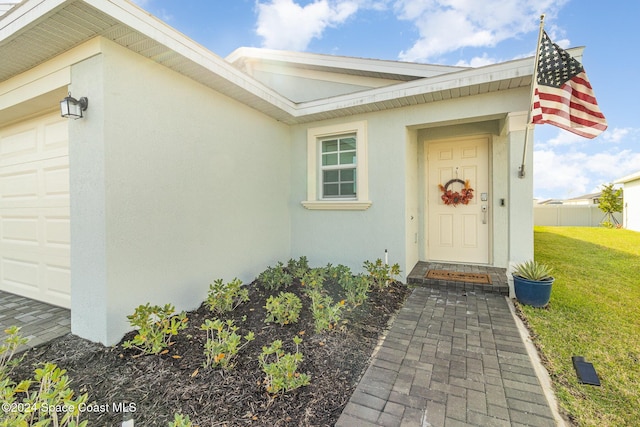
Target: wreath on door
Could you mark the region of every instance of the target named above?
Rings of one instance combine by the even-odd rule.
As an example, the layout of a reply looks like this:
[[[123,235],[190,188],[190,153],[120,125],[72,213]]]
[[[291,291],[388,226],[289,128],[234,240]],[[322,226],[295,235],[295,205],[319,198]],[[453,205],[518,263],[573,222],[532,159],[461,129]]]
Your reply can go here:
[[[473,199],[473,190],[470,186],[470,180],[463,180],[456,178],[448,181],[445,185],[439,184],[439,188],[443,193],[441,196],[441,198],[446,205],[451,205],[455,207],[459,204],[467,205],[471,199]],[[464,185],[460,192],[451,190],[449,187],[456,183]]]

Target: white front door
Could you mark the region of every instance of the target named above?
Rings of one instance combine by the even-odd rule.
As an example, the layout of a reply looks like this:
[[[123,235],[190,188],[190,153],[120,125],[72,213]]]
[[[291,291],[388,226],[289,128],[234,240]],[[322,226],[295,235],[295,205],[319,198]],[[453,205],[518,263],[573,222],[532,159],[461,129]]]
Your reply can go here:
[[[451,262],[489,264],[489,230],[490,226],[489,197],[489,137],[474,137],[461,139],[427,143],[427,180],[426,184],[427,200],[427,254],[429,260]],[[473,197],[464,201],[465,181],[472,190]],[[440,185],[451,191],[447,199],[451,204],[446,204],[442,197],[444,193]]]

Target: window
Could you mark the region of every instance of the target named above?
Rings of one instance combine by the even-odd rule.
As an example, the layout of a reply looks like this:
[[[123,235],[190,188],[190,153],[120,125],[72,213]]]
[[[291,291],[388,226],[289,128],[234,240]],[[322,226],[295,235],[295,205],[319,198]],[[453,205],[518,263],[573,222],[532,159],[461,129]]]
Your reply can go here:
[[[330,139],[321,140],[319,145],[321,150],[322,192],[322,199],[339,198],[348,198],[355,199],[357,194],[356,185],[356,135],[349,135]]]
[[[308,209],[355,210],[365,210],[372,204],[368,199],[366,122],[350,123],[309,129],[307,133],[307,200],[302,202],[303,206]]]

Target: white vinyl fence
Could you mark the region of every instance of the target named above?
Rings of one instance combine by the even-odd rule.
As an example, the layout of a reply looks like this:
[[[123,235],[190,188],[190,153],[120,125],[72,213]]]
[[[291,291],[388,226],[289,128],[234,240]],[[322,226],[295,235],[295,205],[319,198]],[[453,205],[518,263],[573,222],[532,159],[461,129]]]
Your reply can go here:
[[[538,226],[590,226],[594,227],[599,226],[604,219],[605,215],[596,205],[534,205],[534,224]],[[617,213],[613,216],[622,224],[622,214]]]

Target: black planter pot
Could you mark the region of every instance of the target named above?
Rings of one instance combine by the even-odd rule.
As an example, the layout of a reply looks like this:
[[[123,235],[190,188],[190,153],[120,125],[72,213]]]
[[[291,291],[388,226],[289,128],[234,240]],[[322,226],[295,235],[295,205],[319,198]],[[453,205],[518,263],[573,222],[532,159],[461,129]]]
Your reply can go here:
[[[552,285],[555,279],[553,278],[543,281],[534,281],[526,279],[516,275],[513,275],[516,298],[523,304],[535,307],[543,307],[547,305],[550,299]]]

